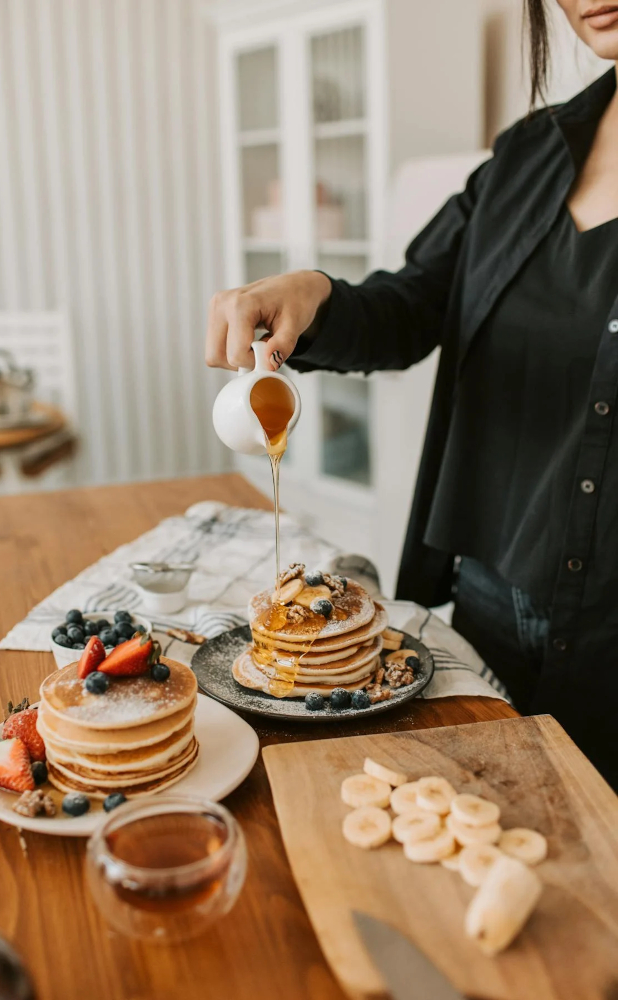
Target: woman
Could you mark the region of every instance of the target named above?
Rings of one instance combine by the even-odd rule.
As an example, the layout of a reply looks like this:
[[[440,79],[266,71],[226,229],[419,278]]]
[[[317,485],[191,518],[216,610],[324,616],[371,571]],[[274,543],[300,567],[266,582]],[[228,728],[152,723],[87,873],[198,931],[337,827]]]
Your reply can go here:
[[[209,365],[232,368],[247,365],[255,326],[263,323],[271,332],[273,368],[286,361],[298,370],[370,371],[407,368],[441,345],[441,356],[424,450],[400,572],[397,596],[432,606],[447,601],[453,590],[455,562],[459,562],[453,622],[507,686],[520,712],[553,714],[611,782],[618,787],[618,753],[614,750],[613,723],[618,704],[618,428],[614,418],[618,387],[618,101],[615,68],[566,105],[537,111],[498,137],[493,156],[470,177],[464,192],[452,198],[407,249],[405,266],[398,273],[376,272],[357,287],[309,270],[276,277],[215,296],[211,304],[206,357]],[[618,7],[593,0],[557,0],[576,33],[595,53],[618,64]],[[548,62],[547,0],[525,0],[531,37],[532,100],[543,94]]]

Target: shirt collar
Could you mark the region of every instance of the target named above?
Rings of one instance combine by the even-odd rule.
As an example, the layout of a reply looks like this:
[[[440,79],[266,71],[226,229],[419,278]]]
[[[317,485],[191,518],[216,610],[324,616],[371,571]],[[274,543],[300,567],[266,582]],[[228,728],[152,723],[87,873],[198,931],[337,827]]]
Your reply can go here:
[[[593,121],[599,121],[612,98],[616,90],[616,70],[613,66],[609,71],[605,73],[584,90],[566,103],[552,109],[553,119],[559,126],[563,124],[578,124]]]

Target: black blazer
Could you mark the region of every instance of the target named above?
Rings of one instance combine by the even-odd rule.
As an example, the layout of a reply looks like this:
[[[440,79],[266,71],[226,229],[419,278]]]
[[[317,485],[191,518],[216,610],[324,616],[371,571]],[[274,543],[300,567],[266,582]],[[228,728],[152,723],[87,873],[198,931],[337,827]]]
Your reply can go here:
[[[502,134],[495,144],[493,157],[473,172],[463,192],[452,197],[407,249],[404,266],[397,274],[379,270],[356,287],[337,279],[319,333],[310,343],[303,337],[288,364],[300,371],[319,369],[344,372],[404,369],[424,358],[438,345],[442,348],[430,416],[408,530],[404,546],[396,597],[413,600],[430,607],[450,600],[453,558],[423,543],[446,440],[459,371],[472,342],[496,300],[552,226],[578,171],[568,143],[570,130],[594,130],[617,86],[614,68],[569,103],[534,113]]]

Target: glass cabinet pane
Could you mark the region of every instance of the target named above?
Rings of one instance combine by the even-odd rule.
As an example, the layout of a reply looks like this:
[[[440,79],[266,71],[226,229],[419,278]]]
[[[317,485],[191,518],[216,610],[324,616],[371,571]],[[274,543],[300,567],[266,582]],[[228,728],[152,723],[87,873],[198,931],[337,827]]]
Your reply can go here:
[[[369,271],[367,258],[363,255],[348,255],[332,253],[319,253],[317,257],[317,268],[334,278],[342,278],[354,284],[362,281]]]
[[[313,37],[311,44],[311,60],[314,122],[323,123],[362,118],[365,114],[365,74],[364,31],[361,25]]]
[[[276,128],[279,123],[277,85],[277,52],[274,46],[241,53],[237,57],[238,115],[239,127],[241,131],[247,131]]]
[[[283,223],[279,174],[279,147],[275,144],[246,146],[241,152],[242,189],[244,225],[244,236],[256,239],[278,241],[283,237]]]
[[[367,485],[371,485],[370,417],[370,383],[365,379],[323,373],[320,380],[322,436],[321,449],[321,470],[323,474]]]

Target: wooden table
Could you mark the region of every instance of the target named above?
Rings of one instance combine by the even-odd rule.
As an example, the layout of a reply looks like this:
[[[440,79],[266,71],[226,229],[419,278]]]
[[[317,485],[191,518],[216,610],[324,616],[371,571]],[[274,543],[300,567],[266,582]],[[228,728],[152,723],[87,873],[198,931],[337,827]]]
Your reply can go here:
[[[232,913],[200,938],[172,948],[133,942],[112,932],[99,917],[83,883],[84,841],[25,833],[23,850],[16,830],[0,823],[0,931],[20,952],[35,981],[39,1000],[311,1000],[341,1000],[344,996],[323,958],[294,883],[280,837],[261,757],[250,776],[226,802],[244,828],[249,848],[249,870],[245,889]],[[4,634],[38,601],[96,559],[199,500],[218,500],[236,505],[270,509],[270,502],[238,475],[213,477],[0,498],[0,634]],[[431,727],[508,717],[516,714],[503,702],[488,698],[459,697],[417,702],[381,716],[375,725],[306,726],[290,729],[285,724],[257,725],[262,745],[327,736]],[[0,702],[36,697],[40,681],[54,668],[51,653],[1,651],[0,656]]]

